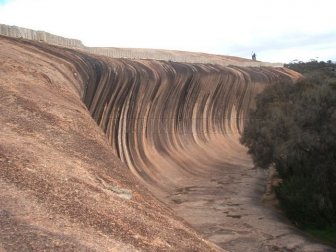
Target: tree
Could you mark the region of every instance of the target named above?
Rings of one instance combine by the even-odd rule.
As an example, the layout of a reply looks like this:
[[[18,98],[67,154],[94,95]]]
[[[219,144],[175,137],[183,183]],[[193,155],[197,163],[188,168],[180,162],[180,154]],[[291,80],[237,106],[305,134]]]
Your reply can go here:
[[[278,83],[268,87],[256,98],[256,109],[250,113],[250,117],[241,138],[241,142],[247,146],[255,164],[263,168],[274,166],[283,182],[276,189],[277,195],[284,210],[293,223],[301,227],[325,228],[329,226],[336,227],[336,80],[325,76],[316,76],[302,80],[297,83]]]

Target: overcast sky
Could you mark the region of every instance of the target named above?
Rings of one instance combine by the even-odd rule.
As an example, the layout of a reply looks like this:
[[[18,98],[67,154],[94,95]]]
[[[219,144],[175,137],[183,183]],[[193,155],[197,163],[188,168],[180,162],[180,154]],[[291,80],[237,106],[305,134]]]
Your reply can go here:
[[[0,0],[0,23],[47,31],[62,36],[80,39],[86,46],[102,46],[170,49],[203,52],[244,57],[250,58],[252,50],[256,52],[258,60],[274,62],[288,62],[295,59],[307,61],[313,58],[319,60],[336,60],[336,0],[283,0],[279,1],[271,0],[169,0],[93,0]]]

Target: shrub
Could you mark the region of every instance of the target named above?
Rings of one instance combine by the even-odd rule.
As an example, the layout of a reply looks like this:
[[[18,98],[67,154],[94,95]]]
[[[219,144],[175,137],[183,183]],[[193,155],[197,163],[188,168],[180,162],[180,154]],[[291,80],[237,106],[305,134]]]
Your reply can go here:
[[[271,166],[275,167],[283,181],[276,190],[280,203],[290,219],[298,226],[315,228],[336,227],[336,80],[329,77],[315,76],[302,80],[295,84],[291,83],[278,83],[268,87],[256,98],[256,109],[250,113],[250,117],[242,135],[241,142],[247,146],[255,164],[260,167],[265,168]]]

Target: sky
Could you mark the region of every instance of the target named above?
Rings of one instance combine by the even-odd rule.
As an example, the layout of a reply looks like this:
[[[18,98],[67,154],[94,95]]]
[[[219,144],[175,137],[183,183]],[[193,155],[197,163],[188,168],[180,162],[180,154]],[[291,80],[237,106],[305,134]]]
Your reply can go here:
[[[335,14],[336,4],[335,0],[229,0],[118,0],[0,0],[0,23],[19,26],[36,30],[42,30],[65,37],[80,39],[87,46],[97,46],[168,49],[210,53],[250,58],[253,50],[256,54],[258,60],[272,62],[281,62],[285,63],[294,60],[308,61],[312,59],[319,60],[336,60],[336,21]]]

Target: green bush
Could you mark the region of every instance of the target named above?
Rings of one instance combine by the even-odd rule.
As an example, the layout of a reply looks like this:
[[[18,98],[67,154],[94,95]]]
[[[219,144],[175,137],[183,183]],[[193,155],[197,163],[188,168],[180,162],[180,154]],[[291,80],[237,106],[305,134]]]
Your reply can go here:
[[[247,146],[255,164],[260,167],[265,168],[271,166],[275,167],[283,181],[276,190],[280,203],[290,219],[298,226],[306,228],[315,228],[336,227],[336,80],[329,76],[319,76],[315,75],[295,83],[277,83],[266,88],[256,99],[256,109],[250,113],[250,117],[241,138],[241,142]]]

